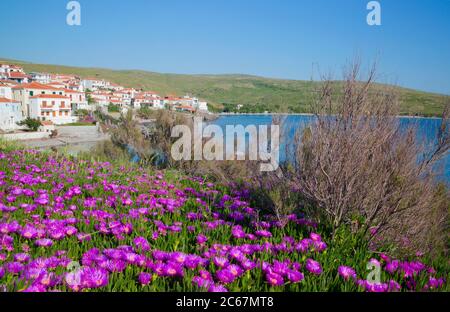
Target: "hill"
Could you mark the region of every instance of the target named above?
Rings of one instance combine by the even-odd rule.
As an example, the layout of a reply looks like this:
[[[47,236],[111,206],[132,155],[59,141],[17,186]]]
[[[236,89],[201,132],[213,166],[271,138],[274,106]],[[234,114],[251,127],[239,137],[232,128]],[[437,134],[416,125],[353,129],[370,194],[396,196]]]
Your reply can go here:
[[[155,91],[161,94],[181,94],[189,93],[208,101],[215,111],[233,111],[237,104],[244,104],[242,112],[264,112],[303,113],[308,112],[308,106],[315,88],[319,82],[274,79],[248,75],[233,74],[229,75],[192,75],[159,73],[140,70],[114,70],[102,68],[90,68],[30,63],[21,61],[4,59],[0,61],[21,65],[28,72],[35,71],[52,73],[73,74],[83,77],[96,77],[109,80],[127,87],[141,88]],[[426,116],[441,115],[447,96],[403,88],[397,88],[401,104],[401,113],[407,115],[421,115]]]

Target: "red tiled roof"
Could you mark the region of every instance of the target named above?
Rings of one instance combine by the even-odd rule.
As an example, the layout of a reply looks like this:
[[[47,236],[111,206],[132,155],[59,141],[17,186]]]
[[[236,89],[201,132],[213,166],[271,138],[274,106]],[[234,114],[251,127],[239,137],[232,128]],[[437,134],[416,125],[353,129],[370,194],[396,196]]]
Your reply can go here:
[[[27,78],[28,76],[26,74],[19,72],[10,72],[9,75],[10,78]]]
[[[14,87],[13,89],[28,89],[51,90],[56,91],[60,90],[60,89],[39,83],[35,82],[30,82],[32,83],[21,84]]]
[[[38,95],[30,97],[33,98],[53,98],[66,99],[70,99],[67,96],[51,94],[40,94]]]

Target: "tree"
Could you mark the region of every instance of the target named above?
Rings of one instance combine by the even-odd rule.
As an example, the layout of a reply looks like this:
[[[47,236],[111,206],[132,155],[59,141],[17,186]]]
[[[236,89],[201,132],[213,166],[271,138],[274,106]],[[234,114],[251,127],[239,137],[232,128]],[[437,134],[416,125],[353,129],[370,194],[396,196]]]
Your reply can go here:
[[[35,119],[28,117],[26,119],[21,121],[17,123],[20,126],[25,126],[32,131],[37,131],[42,124],[41,123],[38,119]]]

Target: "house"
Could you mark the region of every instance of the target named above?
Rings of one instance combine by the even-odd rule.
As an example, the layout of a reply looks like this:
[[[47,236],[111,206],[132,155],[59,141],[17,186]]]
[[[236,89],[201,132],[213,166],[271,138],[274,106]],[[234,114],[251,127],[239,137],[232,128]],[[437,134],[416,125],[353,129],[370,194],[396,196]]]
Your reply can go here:
[[[71,106],[73,112],[83,109],[87,110],[90,108],[88,103],[84,92],[77,91],[69,89],[64,89],[65,94],[70,98]]]
[[[0,97],[11,99],[13,98],[12,88],[17,85],[17,83],[10,81],[4,80],[6,81],[0,81]]]
[[[0,97],[0,130],[9,131],[13,130],[18,128],[17,122],[20,122],[23,118],[21,107],[21,103],[13,100],[2,97]]]
[[[80,79],[73,75],[59,74],[51,74],[50,77],[51,82],[68,83],[66,82],[78,80]]]
[[[192,106],[186,105],[178,105],[174,107],[175,110],[181,112],[185,112],[194,113],[195,111],[195,110]]]
[[[51,133],[56,130],[55,125],[52,121],[48,120],[43,120],[45,121],[41,121],[41,126],[38,131]]]
[[[0,74],[5,74],[5,77],[7,73],[8,74],[10,70],[10,65],[8,64],[4,64],[0,63]]]
[[[208,105],[206,101],[198,101],[198,105],[199,106],[195,107],[198,111],[208,112]]]
[[[72,116],[72,110],[70,101],[69,97],[63,95],[53,94],[38,94],[30,97],[29,110],[29,116],[43,121],[51,121],[57,125],[70,123],[75,122],[77,118],[74,116]]]
[[[40,94],[65,95],[64,90],[55,88],[47,85],[34,82],[24,84],[20,84],[12,88],[13,96],[12,98],[17,101],[20,101],[22,105],[22,111],[24,116],[29,116],[29,107],[30,97]]]
[[[27,83],[30,81],[30,77],[24,73],[23,72],[15,71],[10,71],[8,75],[8,79],[11,80],[15,81],[19,83]]]
[[[6,64],[2,64],[4,63],[0,64],[0,73],[6,74],[10,74],[12,72],[19,72],[25,74],[25,73],[22,67],[16,65]]]
[[[120,91],[124,89],[124,87],[114,83],[110,83],[109,88],[110,89],[116,91]]]
[[[33,72],[30,73],[31,80],[42,84],[49,84],[51,81],[51,75],[47,73]]]
[[[84,89],[95,90],[101,89],[105,89],[109,87],[110,85],[110,83],[104,80],[96,78],[86,78],[81,81],[81,83]]]
[[[66,88],[66,84],[65,83],[57,82],[53,82],[53,81],[47,84],[47,85],[51,87],[53,87],[59,89],[64,89]]]
[[[90,97],[100,106],[106,106],[110,103],[109,92],[103,91],[95,91],[90,93]]]

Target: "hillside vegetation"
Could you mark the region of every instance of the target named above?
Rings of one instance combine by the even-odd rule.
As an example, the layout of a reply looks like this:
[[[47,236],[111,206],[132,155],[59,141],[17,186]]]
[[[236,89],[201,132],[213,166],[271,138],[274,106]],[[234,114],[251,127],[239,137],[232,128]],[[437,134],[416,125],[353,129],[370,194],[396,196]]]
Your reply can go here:
[[[136,70],[115,70],[100,68],[89,68],[29,63],[15,60],[4,60],[2,61],[20,65],[28,72],[34,71],[77,75],[83,78],[90,77],[98,77],[124,86],[156,91],[162,95],[171,94],[181,94],[190,93],[209,102],[213,111],[234,111],[237,104],[244,104],[240,112],[258,113],[262,112],[297,113],[309,113],[309,104],[316,89],[320,82],[293,80],[283,80],[245,75],[193,75],[167,74]],[[446,96],[402,88],[397,88],[401,104],[401,113],[407,115],[437,116],[441,114],[443,110]]]

